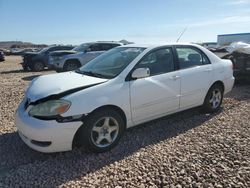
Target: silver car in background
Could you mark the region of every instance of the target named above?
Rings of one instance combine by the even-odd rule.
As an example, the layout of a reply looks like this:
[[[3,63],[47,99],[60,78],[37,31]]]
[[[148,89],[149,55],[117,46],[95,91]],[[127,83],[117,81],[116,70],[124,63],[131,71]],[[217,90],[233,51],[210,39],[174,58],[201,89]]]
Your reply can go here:
[[[74,70],[82,66],[88,62],[101,54],[106,51],[118,46],[122,46],[122,43],[116,42],[92,42],[90,43],[84,43],[68,51],[57,51],[50,53],[49,62],[49,68],[56,70],[58,72],[69,71]]]

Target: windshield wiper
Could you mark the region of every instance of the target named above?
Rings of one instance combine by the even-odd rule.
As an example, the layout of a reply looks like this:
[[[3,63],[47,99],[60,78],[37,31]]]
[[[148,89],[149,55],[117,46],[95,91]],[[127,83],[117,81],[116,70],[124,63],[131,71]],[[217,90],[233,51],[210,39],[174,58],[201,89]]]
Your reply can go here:
[[[75,71],[76,73],[83,74],[83,73],[78,67]]]
[[[111,78],[111,77],[103,75],[103,74],[98,73],[91,71],[83,71],[78,68],[78,69],[75,70],[75,72],[81,74],[90,76],[95,77],[108,79]]]
[[[101,74],[95,72],[89,71],[80,71],[85,75],[92,76],[102,78],[106,77],[105,76]]]

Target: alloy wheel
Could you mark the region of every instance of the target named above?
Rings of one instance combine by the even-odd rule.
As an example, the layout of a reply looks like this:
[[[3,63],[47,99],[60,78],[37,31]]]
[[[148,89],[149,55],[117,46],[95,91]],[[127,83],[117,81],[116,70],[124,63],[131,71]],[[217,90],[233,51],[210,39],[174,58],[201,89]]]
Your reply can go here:
[[[221,102],[222,96],[221,91],[218,89],[214,89],[211,94],[211,98],[210,96],[209,102],[212,108],[214,109],[218,108]]]
[[[118,123],[114,118],[110,117],[104,117],[100,119],[94,124],[94,125],[91,132],[91,139],[94,145],[98,146],[96,147],[101,147],[101,148],[110,146],[116,139],[118,135],[119,131],[119,127]]]

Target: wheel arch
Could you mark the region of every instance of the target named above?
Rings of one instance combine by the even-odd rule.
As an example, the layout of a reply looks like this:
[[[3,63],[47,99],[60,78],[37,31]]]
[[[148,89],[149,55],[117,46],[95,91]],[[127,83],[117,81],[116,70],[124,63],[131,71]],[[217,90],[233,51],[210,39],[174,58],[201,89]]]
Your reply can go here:
[[[125,112],[119,107],[115,105],[105,105],[101,106],[97,108],[90,113],[86,115],[84,119],[89,118],[87,117],[97,111],[102,110],[108,109],[112,109],[118,112],[121,116],[124,121],[125,127],[126,130],[127,126],[127,118]],[[80,134],[82,127],[83,129],[84,124],[80,126],[76,132],[73,139],[72,144],[72,148],[76,146],[77,146],[81,145],[79,143]],[[84,120],[83,121],[84,123]]]
[[[221,80],[217,80],[216,82],[215,80],[207,90],[203,100],[203,105],[205,101],[205,100],[210,89],[215,85],[220,85],[222,87],[223,93],[224,94],[225,87],[223,82]]]
[[[80,66],[81,64],[81,63],[79,59],[75,58],[72,58],[65,60],[64,66],[65,65],[70,62],[74,62],[79,64]]]
[[[215,85],[220,85],[222,87],[223,91],[223,94],[225,89],[224,83],[220,80],[218,80],[214,82],[209,89]],[[208,91],[209,91],[209,90],[208,89]]]

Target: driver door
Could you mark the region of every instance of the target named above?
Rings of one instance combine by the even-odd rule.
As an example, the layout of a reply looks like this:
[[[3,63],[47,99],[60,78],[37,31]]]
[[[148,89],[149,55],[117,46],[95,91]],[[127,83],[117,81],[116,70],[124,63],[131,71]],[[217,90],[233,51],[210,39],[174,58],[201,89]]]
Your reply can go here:
[[[134,70],[138,68],[149,68],[150,72],[150,77],[142,78],[130,81],[130,89],[131,105],[132,117],[135,124],[141,123],[146,121],[160,117],[179,109],[180,95],[180,79],[178,71],[175,71],[175,65],[172,51],[172,47],[168,47],[155,50],[144,57],[134,68]]]

